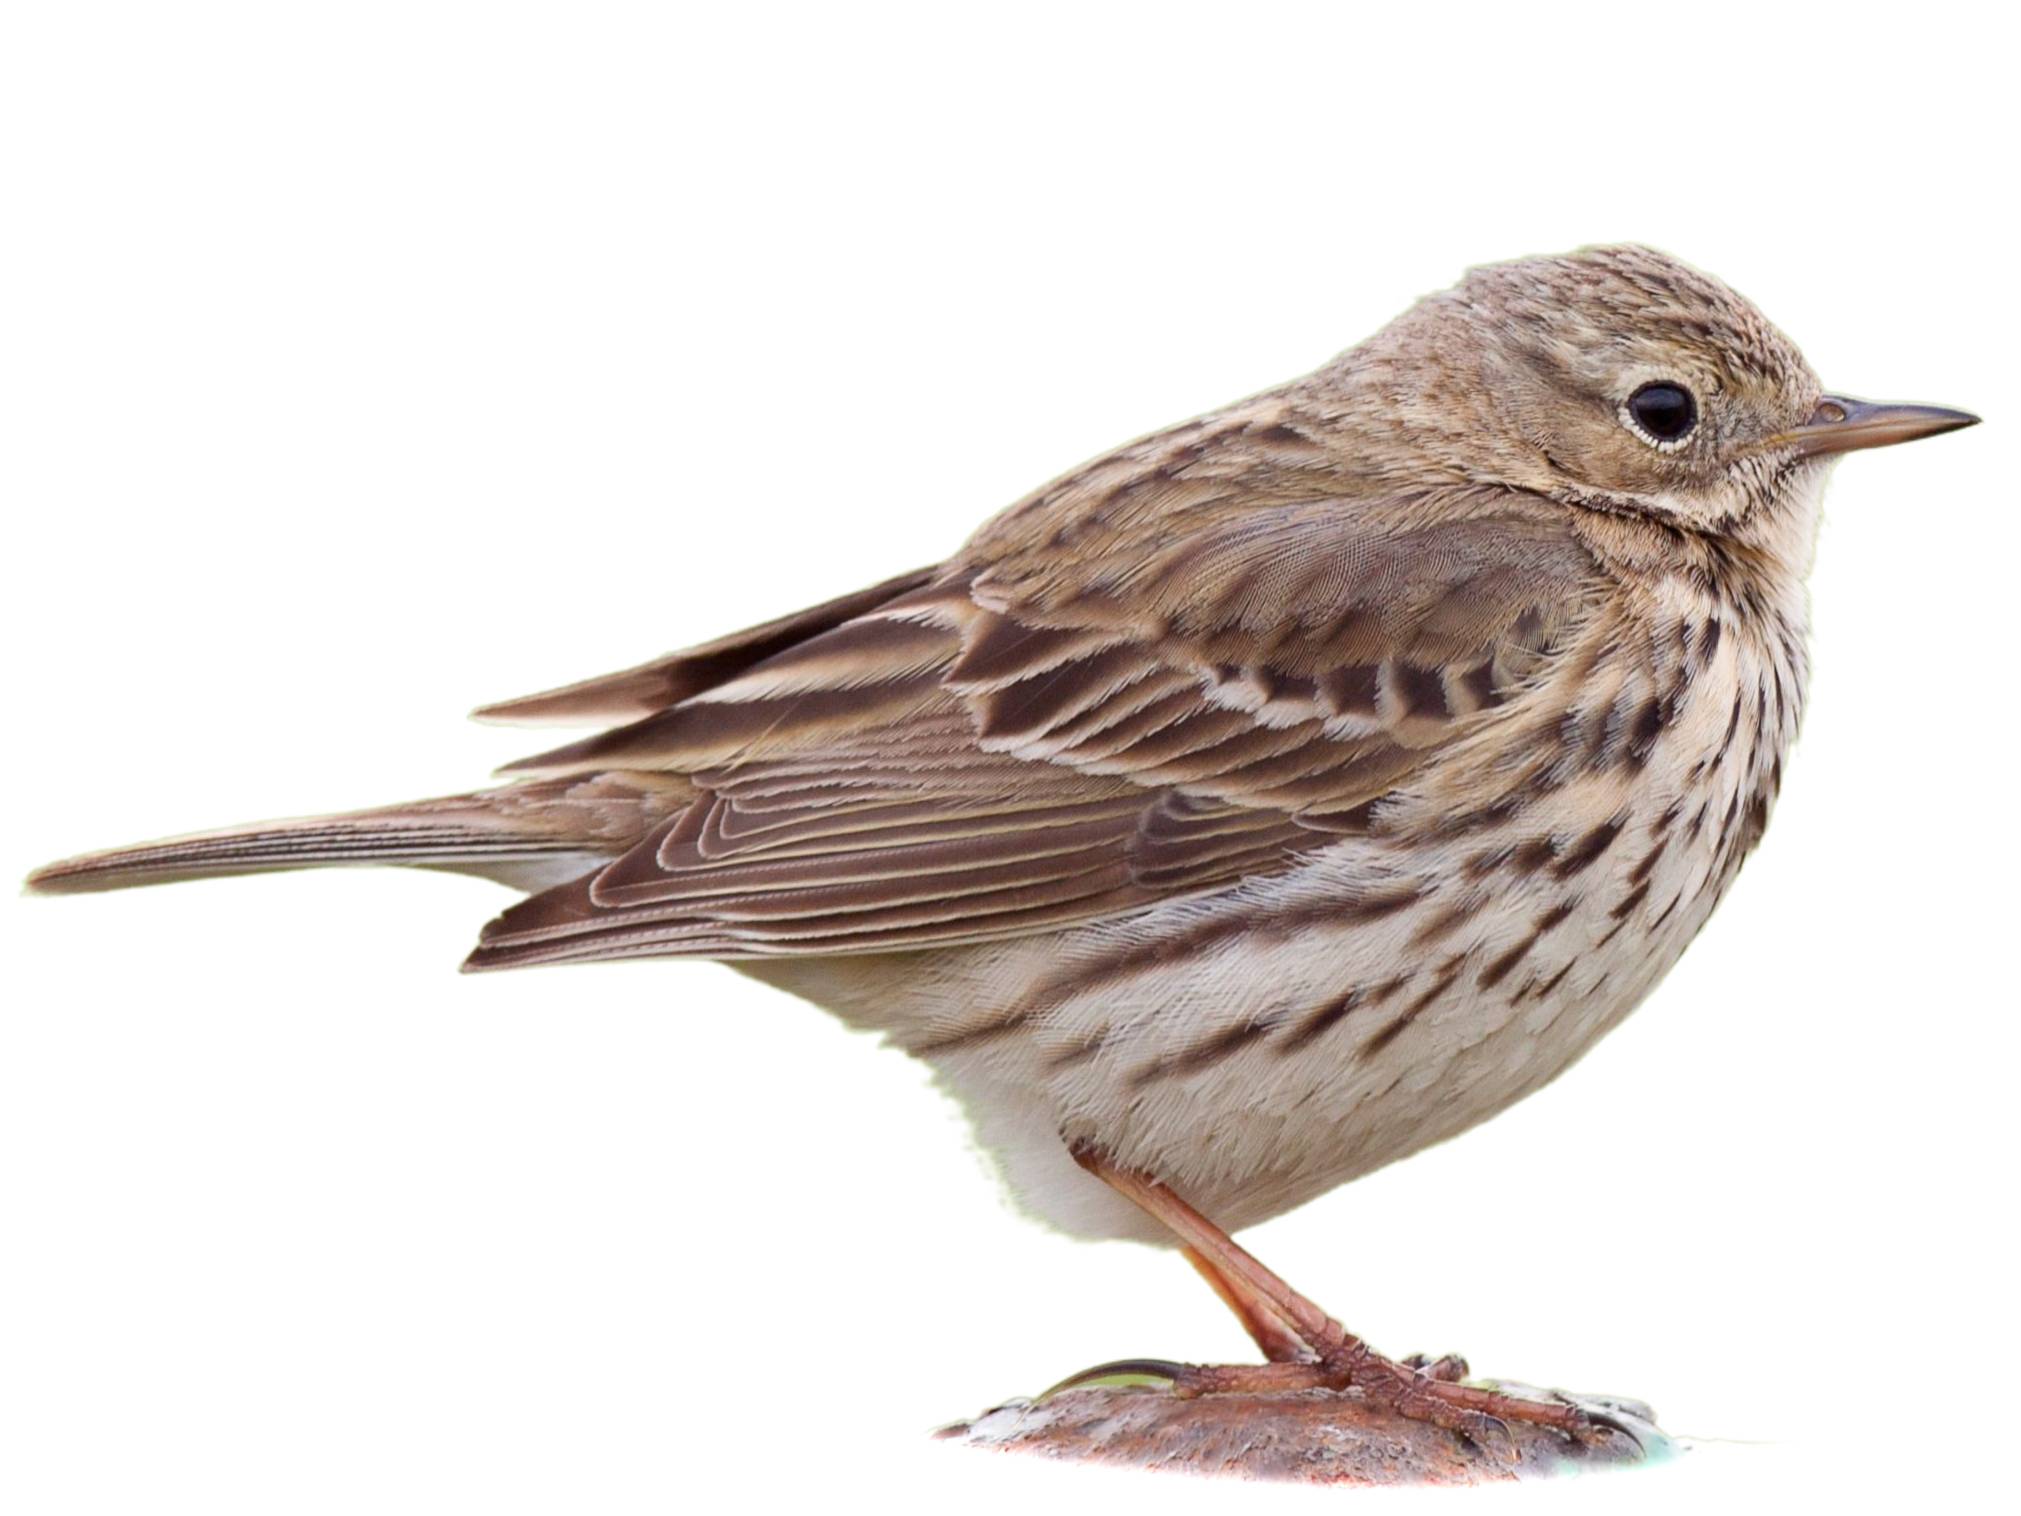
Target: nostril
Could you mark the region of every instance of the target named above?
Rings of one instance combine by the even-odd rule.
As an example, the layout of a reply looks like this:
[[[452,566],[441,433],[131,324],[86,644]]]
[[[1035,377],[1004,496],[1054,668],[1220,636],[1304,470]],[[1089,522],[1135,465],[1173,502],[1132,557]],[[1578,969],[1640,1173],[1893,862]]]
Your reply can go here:
[[[1838,423],[1847,419],[1847,412],[1844,406],[1828,397],[1819,402],[1811,416],[1808,425],[1826,425]]]

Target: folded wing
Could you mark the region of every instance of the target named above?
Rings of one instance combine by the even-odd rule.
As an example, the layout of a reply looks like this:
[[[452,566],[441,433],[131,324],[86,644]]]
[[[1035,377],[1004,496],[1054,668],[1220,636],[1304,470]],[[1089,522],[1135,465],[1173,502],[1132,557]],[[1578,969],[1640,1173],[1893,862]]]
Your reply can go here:
[[[1381,801],[1438,750],[1519,695],[1584,611],[1594,587],[1592,562],[1565,530],[1522,501],[1489,496],[1444,502],[1435,522],[1418,502],[1303,501],[1229,513],[1170,532],[1114,533],[1097,551],[1048,552],[1046,533],[838,603],[725,681],[672,699],[640,720],[512,766],[531,776],[643,771],[684,775],[697,797],[606,867],[516,905],[487,928],[471,968],[635,956],[740,957],[861,952],[981,941],[1124,914],[1158,900],[1275,870],[1339,834],[1367,828]],[[615,708],[628,710],[647,687],[626,675]]]

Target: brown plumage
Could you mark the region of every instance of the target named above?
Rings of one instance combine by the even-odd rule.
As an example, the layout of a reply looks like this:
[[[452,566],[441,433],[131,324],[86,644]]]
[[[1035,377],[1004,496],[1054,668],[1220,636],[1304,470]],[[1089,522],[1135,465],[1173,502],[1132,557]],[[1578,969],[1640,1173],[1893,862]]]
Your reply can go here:
[[[612,867],[519,905],[488,930],[471,966],[672,953],[716,956],[934,946],[1107,917],[1164,897],[1242,878],[1367,824],[1369,804],[1517,686],[1579,604],[1593,561],[1563,531],[1501,503],[1499,513],[1420,524],[1401,513],[1344,523],[1325,501],[1209,527],[1109,565],[1088,557],[1041,584],[1010,554],[955,561],[926,584],[753,665],[731,680],[628,726],[512,766],[547,775],[663,770],[688,776],[701,794]]]
[[[1113,451],[1011,506],[943,563],[688,652],[479,714],[612,725],[511,767],[516,782],[471,796],[101,854],[44,869],[36,889],[78,889],[262,867],[383,859],[484,872],[534,891],[484,930],[472,969],[651,955],[728,959],[924,1056],[968,1109],[1022,1202],[1067,1230],[1184,1241],[1279,1363],[1257,1374],[1373,1388],[1415,1415],[1543,1415],[1375,1359],[1221,1232],[1260,1219],[1478,1121],[1555,1076],[1640,999],[1700,927],[1767,823],[1807,680],[1804,592],[1826,462],[1842,452],[1969,425],[1964,414],[1827,397],[1789,340],[1726,287],[1656,252],[1624,246],[1480,269],[1310,376]],[[1193,1391],[1259,1383],[1215,1369],[1177,1375]]]

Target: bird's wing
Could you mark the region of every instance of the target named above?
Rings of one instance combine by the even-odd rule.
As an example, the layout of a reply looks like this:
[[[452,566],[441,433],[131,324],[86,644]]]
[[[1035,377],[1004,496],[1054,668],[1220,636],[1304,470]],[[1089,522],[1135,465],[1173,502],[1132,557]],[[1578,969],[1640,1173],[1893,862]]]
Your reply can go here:
[[[1436,511],[1321,500],[1238,513],[1169,533],[1129,533],[1069,555],[1044,552],[1051,528],[959,556],[932,579],[752,664],[738,675],[633,723],[512,766],[525,773],[676,772],[696,786],[697,798],[605,868],[516,905],[488,927],[471,968],[620,957],[827,954],[971,943],[1091,920],[1281,867],[1292,855],[1368,824],[1372,807],[1442,746],[1512,697],[1580,615],[1594,588],[1592,561],[1563,528],[1522,502],[1473,499]]]
[[[625,670],[536,694],[482,706],[472,714],[479,719],[518,723],[586,724],[642,718],[731,678],[765,658],[837,626],[933,579],[938,567],[912,571],[857,592]]]

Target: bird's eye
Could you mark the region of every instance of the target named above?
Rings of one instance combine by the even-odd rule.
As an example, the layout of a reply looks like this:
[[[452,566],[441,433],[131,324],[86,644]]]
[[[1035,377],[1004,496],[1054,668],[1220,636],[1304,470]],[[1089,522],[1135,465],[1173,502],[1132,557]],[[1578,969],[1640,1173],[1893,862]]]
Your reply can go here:
[[[1628,398],[1625,409],[1632,427],[1647,440],[1660,447],[1679,443],[1688,436],[1696,424],[1698,415],[1696,403],[1690,391],[1673,382],[1659,381],[1643,385]]]

